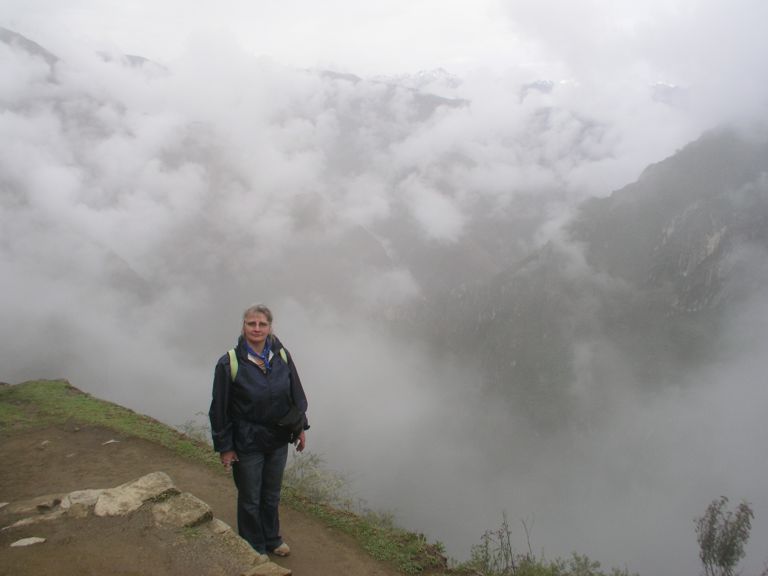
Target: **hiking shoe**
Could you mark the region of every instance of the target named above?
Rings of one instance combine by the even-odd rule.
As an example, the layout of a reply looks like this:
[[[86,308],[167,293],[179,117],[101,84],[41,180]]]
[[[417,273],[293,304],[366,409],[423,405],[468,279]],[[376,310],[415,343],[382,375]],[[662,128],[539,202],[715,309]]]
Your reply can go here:
[[[284,542],[270,552],[275,555],[281,557],[287,557],[290,553],[290,547]]]

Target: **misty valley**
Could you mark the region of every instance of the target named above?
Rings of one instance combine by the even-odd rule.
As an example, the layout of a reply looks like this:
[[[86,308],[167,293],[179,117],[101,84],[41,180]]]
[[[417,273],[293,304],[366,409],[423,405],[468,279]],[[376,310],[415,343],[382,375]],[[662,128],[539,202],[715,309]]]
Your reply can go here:
[[[513,545],[555,558],[578,552],[639,574],[692,574],[700,571],[694,520],[718,496],[751,502],[755,518],[745,566],[757,574],[768,536],[766,338],[768,310],[768,134],[763,123],[711,126],[674,145],[626,159],[618,124],[550,81],[522,82],[476,93],[443,70],[414,77],[364,78],[352,74],[290,69],[225,46],[202,47],[171,65],[116,53],[87,51],[72,40],[54,48],[0,27],[0,66],[8,72],[0,90],[0,187],[3,381],[65,377],[84,390],[178,426],[208,411],[214,363],[237,339],[240,313],[251,302],[267,302],[275,312],[275,329],[296,360],[309,401],[309,449],[347,478],[353,495],[372,508],[391,512],[398,523],[445,544],[448,556],[465,560],[483,533],[506,518]],[[678,110],[656,98],[638,122],[666,135]]]

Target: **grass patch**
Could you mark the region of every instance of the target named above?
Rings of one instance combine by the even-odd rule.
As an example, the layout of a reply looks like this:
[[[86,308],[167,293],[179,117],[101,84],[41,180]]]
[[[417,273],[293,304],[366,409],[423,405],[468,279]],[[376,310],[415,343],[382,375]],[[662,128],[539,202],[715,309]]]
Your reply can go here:
[[[0,430],[25,427],[31,424],[32,420],[28,414],[17,404],[11,403],[0,402]],[[2,393],[0,390],[0,398],[2,398]]]
[[[195,440],[156,420],[115,404],[94,397],[77,389],[64,380],[41,380],[27,382],[17,385],[0,387],[0,431],[30,427],[36,427],[59,424],[70,421],[109,428],[121,433],[150,441],[161,445],[188,459],[218,468],[218,459],[209,446],[199,440]]]

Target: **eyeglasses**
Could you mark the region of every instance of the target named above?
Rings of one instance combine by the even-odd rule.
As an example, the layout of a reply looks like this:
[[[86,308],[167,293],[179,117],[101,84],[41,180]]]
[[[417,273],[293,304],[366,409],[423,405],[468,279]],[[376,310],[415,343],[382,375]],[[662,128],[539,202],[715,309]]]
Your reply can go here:
[[[253,320],[255,321],[247,321],[243,323],[249,328],[267,328],[271,325],[267,322],[261,321],[257,321]]]

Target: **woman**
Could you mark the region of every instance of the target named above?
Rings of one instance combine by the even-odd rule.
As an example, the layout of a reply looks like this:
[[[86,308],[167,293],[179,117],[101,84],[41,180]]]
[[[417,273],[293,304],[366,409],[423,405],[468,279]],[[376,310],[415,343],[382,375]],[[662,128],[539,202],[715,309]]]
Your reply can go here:
[[[225,469],[231,469],[238,492],[237,513],[239,534],[260,554],[270,552],[279,556],[287,556],[291,550],[281,537],[278,510],[283,473],[286,464],[289,442],[295,443],[297,451],[302,451],[306,446],[305,430],[309,428],[305,414],[308,404],[295,366],[290,356],[272,332],[273,313],[265,306],[255,305],[246,309],[243,315],[242,333],[234,351],[222,356],[216,364],[213,385],[213,397],[209,413],[214,446]],[[300,411],[298,431],[292,432],[276,424],[291,410],[293,405]]]

